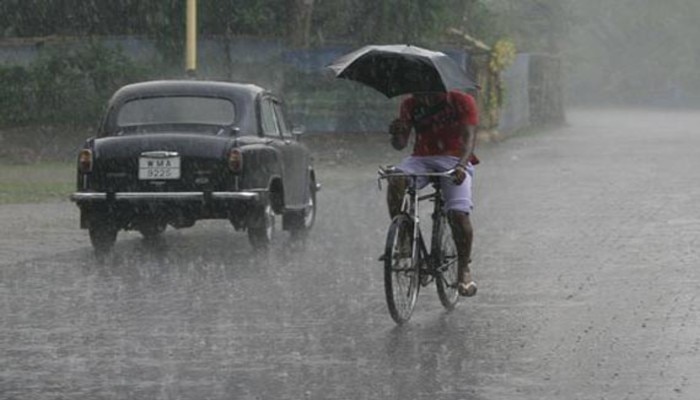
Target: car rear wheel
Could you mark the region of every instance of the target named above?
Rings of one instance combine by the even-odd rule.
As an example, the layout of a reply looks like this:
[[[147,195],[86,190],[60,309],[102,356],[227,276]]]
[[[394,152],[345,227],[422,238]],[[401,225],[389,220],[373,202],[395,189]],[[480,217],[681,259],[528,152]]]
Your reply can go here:
[[[89,229],[90,240],[96,255],[101,256],[109,253],[112,249],[116,241],[118,229],[109,225],[99,224],[92,224]]]
[[[247,231],[249,240],[254,249],[259,250],[264,250],[268,248],[274,236],[275,230],[275,215],[271,205],[269,203],[262,207],[261,207],[254,212],[254,216],[249,222]]]

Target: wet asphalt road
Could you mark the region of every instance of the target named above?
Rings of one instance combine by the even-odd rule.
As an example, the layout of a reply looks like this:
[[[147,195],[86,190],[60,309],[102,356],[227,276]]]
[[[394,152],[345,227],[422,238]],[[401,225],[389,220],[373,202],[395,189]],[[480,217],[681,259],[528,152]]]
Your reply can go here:
[[[422,289],[412,321],[398,328],[387,314],[383,293],[381,265],[375,260],[382,249],[386,224],[384,193],[376,190],[375,167],[382,160],[367,160],[349,167],[329,166],[318,172],[324,185],[317,224],[303,247],[281,236],[268,256],[253,256],[245,235],[224,222],[210,221],[182,231],[168,230],[161,241],[147,244],[135,233],[121,233],[113,256],[102,264],[95,262],[85,232],[77,229],[78,209],[69,202],[0,206],[0,399],[700,399],[700,274],[698,261],[700,238],[700,114],[635,111],[578,111],[569,113],[569,127],[523,136],[478,148],[483,163],[477,168],[474,269],[480,292],[448,314],[442,309],[433,286]]]

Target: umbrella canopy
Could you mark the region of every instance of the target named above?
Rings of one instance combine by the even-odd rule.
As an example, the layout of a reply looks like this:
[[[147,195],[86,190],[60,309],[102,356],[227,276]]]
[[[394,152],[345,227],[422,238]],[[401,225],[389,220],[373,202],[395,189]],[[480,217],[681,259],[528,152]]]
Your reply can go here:
[[[444,53],[409,45],[369,45],[340,57],[327,67],[334,72],[336,77],[357,81],[373,88],[390,98],[403,94],[425,92],[444,92],[455,89],[460,90],[466,90],[475,88],[474,84],[456,62]]]

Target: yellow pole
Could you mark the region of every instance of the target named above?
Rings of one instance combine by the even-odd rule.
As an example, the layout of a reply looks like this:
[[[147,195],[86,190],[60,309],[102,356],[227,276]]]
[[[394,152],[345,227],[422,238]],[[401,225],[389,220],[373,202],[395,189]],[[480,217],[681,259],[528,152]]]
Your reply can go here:
[[[196,0],[187,0],[187,13],[186,36],[186,71],[188,75],[194,76],[196,70],[197,48],[196,44],[197,38],[197,26],[196,11],[197,7]]]

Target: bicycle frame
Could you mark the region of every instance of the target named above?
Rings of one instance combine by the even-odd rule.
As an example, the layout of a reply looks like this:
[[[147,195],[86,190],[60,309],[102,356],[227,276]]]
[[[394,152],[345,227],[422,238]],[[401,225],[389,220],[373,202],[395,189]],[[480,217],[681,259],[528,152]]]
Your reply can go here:
[[[442,212],[443,201],[442,197],[442,193],[439,182],[431,181],[430,183],[435,191],[431,193],[419,195],[416,185],[416,180],[420,177],[437,178],[446,177],[450,177],[454,174],[454,169],[443,172],[432,173],[410,174],[388,170],[380,168],[378,181],[381,189],[381,179],[390,179],[396,177],[404,177],[409,179],[410,183],[406,185],[400,212],[408,216],[414,225],[412,242],[418,246],[413,246],[412,253],[412,257],[419,256],[417,259],[422,263],[427,263],[428,268],[422,268],[423,271],[433,275],[438,267],[437,262],[433,256],[439,240],[437,234],[439,227],[439,217]],[[433,227],[431,237],[431,248],[429,252],[425,243],[420,226],[419,205],[426,200],[430,200],[434,201],[434,207],[432,215],[433,223]]]

